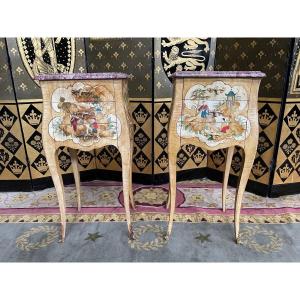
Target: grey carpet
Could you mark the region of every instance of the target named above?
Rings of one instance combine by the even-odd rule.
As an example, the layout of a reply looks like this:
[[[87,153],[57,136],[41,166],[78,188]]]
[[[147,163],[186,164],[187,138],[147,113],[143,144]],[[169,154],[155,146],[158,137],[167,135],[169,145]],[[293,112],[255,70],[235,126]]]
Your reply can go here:
[[[251,224],[241,224],[242,244],[237,245],[233,239],[233,224],[189,223],[175,223],[172,235],[167,243],[163,238],[166,228],[166,222],[140,222],[134,223],[136,238],[133,243],[128,243],[126,224],[110,222],[108,223],[92,223],[68,224],[66,241],[62,244],[58,242],[59,228],[58,224],[0,224],[0,262],[7,262],[296,262],[300,261],[300,224],[265,224],[261,225]]]

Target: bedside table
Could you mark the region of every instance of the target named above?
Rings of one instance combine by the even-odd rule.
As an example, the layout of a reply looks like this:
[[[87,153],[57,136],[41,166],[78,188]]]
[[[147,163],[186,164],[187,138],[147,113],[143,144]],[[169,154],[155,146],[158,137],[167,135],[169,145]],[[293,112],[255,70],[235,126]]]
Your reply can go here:
[[[235,226],[235,236],[237,243],[239,236],[239,223],[242,198],[256,153],[259,133],[257,104],[259,85],[265,74],[260,72],[221,72],[206,71],[202,72],[177,72],[173,74],[173,96],[168,134],[168,148],[170,185],[169,196],[170,216],[167,237],[171,234],[176,203],[176,163],[177,153],[183,144],[193,144],[207,150],[213,151],[220,149],[227,148],[227,160],[224,174],[222,200],[224,211],[228,178],[234,147],[238,146],[244,149],[245,158],[236,193],[234,222]]]
[[[60,209],[62,236],[62,241],[64,241],[66,229],[66,214],[63,182],[59,169],[57,154],[57,149],[63,146],[68,147],[71,157],[75,180],[78,202],[78,211],[81,207],[80,198],[80,180],[77,162],[77,150],[90,151],[108,145],[113,145],[119,149],[122,159],[122,170],[124,202],[129,235],[132,239],[132,231],[130,217],[130,200],[133,207],[132,178],[133,127],[128,108],[128,100],[127,75],[122,73],[80,73],[78,74],[66,74],[40,75],[35,78],[40,81],[43,97],[43,116],[42,129],[44,150],[52,178],[57,194]]]

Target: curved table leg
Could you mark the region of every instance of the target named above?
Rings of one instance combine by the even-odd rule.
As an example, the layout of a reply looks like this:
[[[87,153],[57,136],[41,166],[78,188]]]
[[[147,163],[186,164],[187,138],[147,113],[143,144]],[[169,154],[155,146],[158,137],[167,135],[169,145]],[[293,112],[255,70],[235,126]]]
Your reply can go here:
[[[46,153],[46,158],[48,163],[49,169],[56,191],[59,205],[61,221],[61,242],[64,242],[65,238],[66,228],[66,212],[65,203],[64,188],[61,174],[59,170],[59,166],[57,154],[57,150],[51,147],[44,147],[45,155]]]
[[[224,213],[226,210],[226,201],[227,191],[228,181],[230,170],[232,159],[234,151],[234,146],[227,148],[227,151],[226,162],[223,179],[222,194],[222,207]]]
[[[129,149],[121,149],[120,151],[122,159],[122,176],[123,186],[124,204],[126,216],[128,231],[130,240],[131,239],[133,239],[133,234],[131,222],[130,211],[130,200],[131,178],[130,174],[131,170],[130,164],[131,166],[131,159],[130,161],[131,156],[128,150]]]
[[[134,209],[135,211],[135,207],[134,198],[132,184],[132,165],[133,161],[132,163],[133,155],[133,141],[131,141],[131,145],[130,149],[131,147],[130,154],[130,176],[129,180],[130,192],[130,202],[132,209]]]
[[[169,197],[167,206],[171,207],[170,208],[169,221],[166,239],[170,236],[172,229],[174,216],[176,204],[176,168],[177,152],[172,149],[172,150],[169,154]]]
[[[75,182],[77,194],[77,208],[80,213],[81,210],[81,203],[80,186],[80,175],[78,165],[77,150],[69,148],[69,151],[71,158],[72,165]]]
[[[252,147],[249,146],[247,150],[247,147],[244,148],[244,152],[245,154],[243,167],[241,173],[239,180],[239,183],[237,188],[235,204],[235,214],[234,218],[235,226],[235,238],[237,243],[239,243],[239,239],[240,219],[240,213],[242,200],[249,176],[252,168],[256,153],[256,147],[252,145]]]
[[[170,197],[171,191],[169,186],[169,188],[168,197],[166,205],[166,209],[169,209],[170,207],[170,201],[171,195]]]

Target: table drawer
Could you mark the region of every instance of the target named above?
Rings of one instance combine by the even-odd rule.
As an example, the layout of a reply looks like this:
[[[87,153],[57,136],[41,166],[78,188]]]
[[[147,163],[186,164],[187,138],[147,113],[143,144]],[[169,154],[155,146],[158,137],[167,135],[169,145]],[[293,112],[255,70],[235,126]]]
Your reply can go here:
[[[54,140],[60,142],[70,140],[77,144],[85,145],[95,143],[99,141],[103,138],[110,139],[117,139],[121,131],[121,125],[116,113],[116,102],[113,94],[104,84],[96,83],[75,82],[70,83],[64,82],[65,86],[60,86],[54,89],[51,98],[51,113],[48,121],[49,133]]]
[[[200,141],[204,142],[209,146],[215,146],[226,141],[234,140],[239,141],[244,141],[249,134],[251,128],[248,116],[249,102],[247,92],[242,86],[231,86],[221,81],[217,81],[205,86],[200,84],[194,85],[186,92],[185,96],[182,100],[182,108],[181,113],[177,121],[177,134],[183,138],[199,138]]]
[[[207,122],[209,123],[193,121],[189,123],[183,119],[179,119],[177,123],[176,130],[178,135],[182,138],[197,138],[201,141],[206,143],[209,146],[213,147],[217,145],[231,140],[242,141],[246,139],[249,136],[251,128],[250,121],[245,117],[241,116],[235,120],[228,122]]]

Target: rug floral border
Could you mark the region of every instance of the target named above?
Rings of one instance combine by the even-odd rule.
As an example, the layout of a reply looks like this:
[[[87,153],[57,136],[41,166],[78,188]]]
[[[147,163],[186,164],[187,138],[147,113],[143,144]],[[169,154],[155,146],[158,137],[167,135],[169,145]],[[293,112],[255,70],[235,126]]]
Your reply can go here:
[[[265,215],[241,215],[240,219],[241,223],[268,223],[272,224],[285,223],[293,223],[300,222],[300,213],[281,213],[283,214]],[[174,221],[177,222],[187,222],[198,223],[202,222],[217,223],[231,223],[235,220],[233,215],[210,214],[203,212],[199,213],[191,213],[193,214],[179,213],[175,214]],[[59,214],[40,214],[36,215],[22,214],[16,214],[8,215],[2,214],[0,217],[0,223],[60,223],[60,218]],[[67,214],[67,222],[71,223],[90,222],[122,222],[126,221],[125,214],[119,213],[96,213],[92,214]],[[132,221],[168,221],[168,214],[162,213],[131,213]]]

